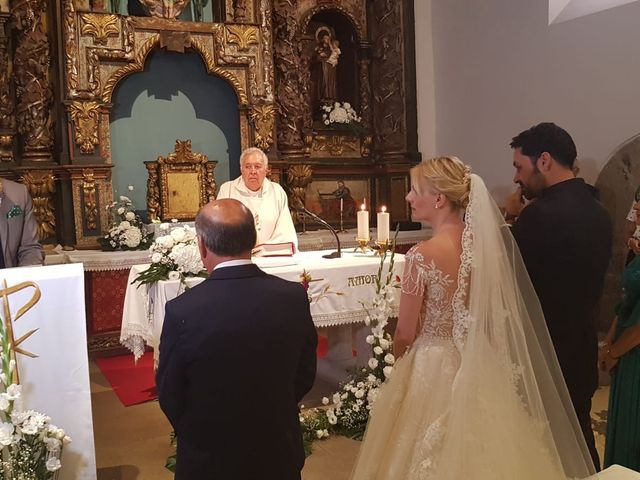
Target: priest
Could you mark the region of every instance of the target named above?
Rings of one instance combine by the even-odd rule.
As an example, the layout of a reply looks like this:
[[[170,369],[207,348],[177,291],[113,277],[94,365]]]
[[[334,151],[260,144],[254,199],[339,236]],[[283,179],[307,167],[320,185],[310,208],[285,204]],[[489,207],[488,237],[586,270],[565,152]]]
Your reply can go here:
[[[240,157],[241,176],[234,180],[224,183],[219,190],[217,199],[232,198],[240,201],[250,210],[254,217],[257,234],[257,249],[262,245],[275,246],[281,244],[291,244],[291,253],[296,252],[298,243],[295,229],[289,209],[287,195],[280,185],[267,179],[268,167],[268,158],[260,148],[251,147],[243,151]]]

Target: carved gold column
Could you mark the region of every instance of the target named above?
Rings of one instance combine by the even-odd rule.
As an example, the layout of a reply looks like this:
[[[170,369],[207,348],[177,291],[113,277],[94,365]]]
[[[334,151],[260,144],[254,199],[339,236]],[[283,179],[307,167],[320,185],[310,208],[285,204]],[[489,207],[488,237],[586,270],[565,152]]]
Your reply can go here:
[[[54,138],[51,111],[53,96],[49,70],[51,62],[50,45],[45,26],[46,0],[15,0],[12,6],[12,12],[18,34],[14,62],[14,75],[17,99],[16,116],[22,151],[22,160],[33,161],[51,161]]]
[[[373,124],[376,135],[376,149],[393,152],[402,152],[406,147],[406,119],[405,114],[407,106],[405,102],[406,94],[405,76],[400,73],[404,71],[404,45],[402,41],[402,2],[391,2],[383,0],[372,0],[372,35],[373,41],[372,64],[373,92]]]
[[[217,162],[208,162],[205,164],[206,172],[206,179],[205,190],[208,203],[216,199],[217,191],[218,187],[215,179],[215,175],[214,171],[217,164]]]
[[[303,165],[299,164],[290,167],[287,172],[287,181],[290,188],[290,195],[289,204],[293,207],[300,205],[305,206],[305,193],[307,186],[311,183],[313,174],[312,169],[309,165]],[[300,218],[300,213],[294,209],[292,213],[293,221],[297,224],[301,223]]]
[[[159,164],[155,161],[148,161],[144,164],[148,171],[147,190],[147,212],[149,221],[158,220],[161,214],[160,209],[160,201],[159,178],[158,172]]]
[[[299,29],[299,23],[296,16],[298,5],[298,0],[275,0],[273,8],[274,56],[274,70],[276,94],[278,105],[277,130],[278,147],[281,152],[290,155],[303,155],[305,148],[303,127],[305,107],[304,88],[303,68],[300,53],[301,46],[297,33]]]
[[[55,236],[56,229],[55,212],[55,208],[53,198],[55,191],[55,178],[53,170],[26,170],[20,178],[29,191],[33,202],[33,211],[38,223],[39,240],[43,242]]]
[[[13,152],[14,148],[15,126],[14,106],[13,92],[11,79],[12,75],[12,67],[9,52],[9,41],[10,35],[8,22],[10,15],[8,12],[0,12],[0,162],[11,162],[14,158]]]
[[[72,165],[63,167],[68,172],[72,187],[74,218],[76,238],[76,245],[81,248],[98,248],[97,239],[109,225],[109,215],[106,207],[112,202],[113,194],[111,183],[111,166],[102,165],[91,166]]]
[[[360,88],[360,98],[361,110],[360,114],[363,123],[366,127],[370,127],[372,118],[371,107],[371,90],[370,67],[370,61],[369,57],[370,53],[370,46],[369,42],[361,42],[360,47],[360,59],[358,62],[358,68]]]

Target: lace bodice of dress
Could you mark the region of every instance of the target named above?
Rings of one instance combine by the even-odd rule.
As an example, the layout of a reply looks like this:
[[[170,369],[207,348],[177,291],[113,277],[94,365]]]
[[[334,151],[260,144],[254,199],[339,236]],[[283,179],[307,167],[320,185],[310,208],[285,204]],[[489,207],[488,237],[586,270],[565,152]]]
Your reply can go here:
[[[420,314],[419,329],[418,336],[453,338],[455,320],[454,299],[457,288],[459,261],[454,265],[439,266],[434,259],[426,259],[416,245],[405,255],[406,268],[402,283],[402,293],[409,295],[424,296]]]

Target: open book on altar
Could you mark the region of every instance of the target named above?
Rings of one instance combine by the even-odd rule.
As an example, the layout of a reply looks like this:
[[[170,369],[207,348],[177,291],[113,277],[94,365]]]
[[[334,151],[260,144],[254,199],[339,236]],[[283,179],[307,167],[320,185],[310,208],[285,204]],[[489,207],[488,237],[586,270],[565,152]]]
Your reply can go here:
[[[260,244],[255,246],[252,251],[252,255],[255,256],[269,257],[272,256],[292,256],[295,252],[295,248],[293,242],[283,242],[281,243],[270,243]]]

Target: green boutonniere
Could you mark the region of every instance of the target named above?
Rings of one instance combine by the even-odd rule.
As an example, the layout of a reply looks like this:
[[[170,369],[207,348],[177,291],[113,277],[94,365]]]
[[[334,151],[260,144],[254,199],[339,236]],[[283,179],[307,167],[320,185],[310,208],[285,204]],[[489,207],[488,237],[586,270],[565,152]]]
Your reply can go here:
[[[15,205],[6,215],[7,219],[10,219],[17,216],[22,215],[23,212],[21,208],[17,205]]]

